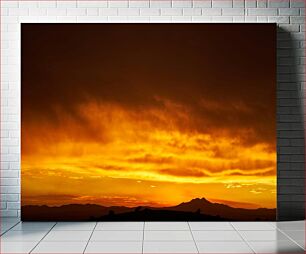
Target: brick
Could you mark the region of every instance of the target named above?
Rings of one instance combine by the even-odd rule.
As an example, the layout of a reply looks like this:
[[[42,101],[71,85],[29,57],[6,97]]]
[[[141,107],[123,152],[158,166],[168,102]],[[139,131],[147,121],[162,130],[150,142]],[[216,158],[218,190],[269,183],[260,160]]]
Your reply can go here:
[[[303,138],[304,136],[304,132],[302,131],[287,131],[283,130],[285,131],[280,131],[279,133],[279,137],[282,138]]]
[[[298,8],[280,8],[279,11],[279,15],[284,16],[297,16],[301,13],[300,12]]]
[[[173,5],[171,5],[171,0],[151,0],[150,3],[150,8],[169,8]]]
[[[289,130],[287,131],[291,130],[293,131],[294,130],[301,130],[305,129],[303,127],[303,125],[301,121],[297,123],[279,122],[277,124],[277,129],[278,131]],[[289,113],[291,112],[287,112],[285,113]]]
[[[17,214],[17,210],[2,210],[1,213],[1,217],[17,217],[18,213]]]
[[[245,9],[243,8],[226,8],[222,9],[222,15],[227,16],[243,16],[245,13]]]
[[[18,1],[2,1],[1,4],[1,8],[18,8]]]
[[[281,57],[283,58],[279,58],[277,61],[277,64],[282,66],[293,65],[295,63],[295,59],[292,57]],[[290,44],[289,42],[287,46],[283,45],[279,45],[278,43],[278,47],[285,48],[291,48],[291,42]],[[284,42],[286,43],[288,42]]]
[[[76,8],[77,6],[77,1],[74,1],[70,0],[68,1],[57,1],[57,8]]]
[[[202,14],[202,9],[200,8],[184,8],[183,11],[183,15],[186,16],[198,16]]]
[[[283,91],[281,90],[279,91],[277,91],[277,98],[291,98],[295,99],[294,98],[298,99],[299,97],[299,95],[298,90],[290,90],[292,91],[284,90]],[[285,67],[289,69],[291,68]],[[278,68],[280,68],[279,66]]]
[[[192,21],[195,22],[210,22],[212,21],[212,17],[208,16],[194,16],[193,18],[192,16]]]
[[[247,15],[252,16],[276,16],[277,14],[277,9],[275,8],[251,8],[247,9]]]
[[[203,15],[208,16],[206,15],[211,16],[221,16],[222,12],[221,8],[202,8],[202,15],[205,16]]]
[[[188,22],[192,21],[192,17],[190,16],[172,16],[172,22]]]
[[[18,202],[7,202],[7,208],[10,209],[16,209],[14,210],[20,209],[20,203]]]
[[[10,162],[9,165],[9,169],[14,170],[20,170],[20,163],[18,162],[19,163],[14,162]]]
[[[245,7],[245,3],[244,0],[233,0],[233,7],[236,8],[244,8]]]
[[[279,187],[278,190],[278,194],[302,194],[306,191],[305,190],[304,186],[277,186]],[[296,203],[293,204],[296,205]]]
[[[0,185],[3,186],[7,186],[18,185],[19,183],[19,179],[15,178],[3,178],[1,174],[1,176]]]
[[[97,8],[87,8],[86,10],[87,16],[98,16],[99,14],[99,9]]]
[[[56,8],[52,9],[47,9],[47,15],[50,16],[65,16],[67,14],[67,10],[66,8],[58,9],[60,8]]]
[[[168,16],[179,16],[183,15],[183,9],[181,8],[163,8],[162,7],[161,12],[162,17],[163,15]]]
[[[45,8],[31,8],[29,11],[29,15],[32,16],[42,16],[47,15],[47,9]]]
[[[268,5],[267,0],[258,0],[257,3],[257,7],[260,8],[266,8]]]
[[[229,16],[223,16],[217,17],[219,16],[213,16],[212,19],[213,22],[223,22],[221,23],[226,22],[231,22],[233,21],[233,17]]]
[[[140,0],[142,1],[136,0],[130,0],[129,3],[129,8],[146,8],[150,7],[150,1],[148,0]]]
[[[268,18],[268,22],[272,23],[285,24],[289,24],[289,17],[285,16],[269,16]]]
[[[291,155],[291,162],[304,162],[305,160],[305,159],[304,155]]]
[[[226,7],[231,8],[233,7],[233,1],[231,0],[212,0],[212,6],[213,8],[217,7],[218,8],[222,8]]]
[[[138,16],[140,14],[140,10],[137,8],[119,8],[118,10],[118,14],[124,16]]]
[[[143,8],[145,9],[140,9],[140,15],[145,16],[159,16],[160,14],[160,9],[156,8]]]
[[[28,16],[29,14],[29,9],[27,8],[10,8],[9,11],[9,15],[12,16]]]
[[[1,177],[6,178],[15,178],[19,177],[19,173],[18,171],[10,170],[3,170],[1,166],[0,177],[3,178]]]
[[[103,22],[103,23],[108,21],[108,20],[107,16],[81,16],[79,17],[75,17],[77,18],[77,22],[86,23],[96,23]]]
[[[0,194],[1,199],[2,203],[4,201],[18,201],[19,199],[19,195],[17,194]]]
[[[172,20],[171,16],[164,16],[166,17],[158,16],[154,16],[150,17],[150,22],[154,22],[158,23],[163,22],[161,23],[167,22],[171,22]]]
[[[20,194],[20,186],[0,186],[1,193],[6,194],[12,194],[16,195]],[[15,200],[15,201],[19,201],[17,200],[19,199]]]
[[[268,17],[264,16],[257,16],[257,22],[260,23],[268,23]]]
[[[212,7],[212,3],[211,0],[194,0],[193,3],[193,7],[202,7],[207,8]]]
[[[149,17],[139,16],[128,16],[128,18],[127,16],[128,20],[134,23],[134,22],[136,23],[141,22],[139,23],[149,22],[150,20],[150,18]]]
[[[291,139],[290,142],[291,146],[305,146],[305,140],[303,139]]]
[[[298,32],[300,31],[300,27],[299,25],[287,24],[280,24],[278,25],[279,27],[278,31],[281,32]]]
[[[125,8],[123,7],[127,8],[128,6],[128,1],[126,0],[119,0],[115,1],[108,1],[108,7],[113,8]]]
[[[273,8],[277,7],[275,8],[289,7],[290,5],[290,4],[289,0],[269,0],[268,3],[268,7],[275,7]]]
[[[301,7],[301,8],[305,7],[305,1],[303,0],[290,0],[290,7]]]
[[[300,178],[294,178],[292,179],[278,179],[277,183],[279,186],[280,184],[282,189],[282,186],[299,186],[304,186],[305,182],[305,180]]]
[[[108,21],[113,22],[119,23],[122,22],[127,22],[128,20],[128,16],[109,16],[108,19]]]
[[[173,0],[172,3],[172,7],[176,8],[179,7],[192,7],[192,0]]]
[[[295,24],[304,24],[305,20],[305,17],[297,16],[291,16],[290,19],[290,23]]]
[[[38,3],[38,7],[41,8],[41,7],[44,8],[55,8],[57,6],[57,2],[55,1],[39,1]]]
[[[86,9],[84,8],[68,8],[67,11],[67,15],[70,16],[85,16],[86,14]]]
[[[7,208],[7,203],[5,202],[0,202],[0,209],[2,210]]]
[[[305,176],[305,172],[303,171],[296,171],[288,170],[286,171],[279,171],[278,173],[278,177],[281,178],[291,178],[289,177],[298,178],[304,178]]]
[[[301,171],[305,170],[305,164],[300,162],[291,162],[290,165],[290,169],[293,170],[303,170]]]
[[[282,202],[304,202],[305,200],[305,196],[300,194],[293,194],[289,195],[286,194],[282,195],[278,195],[278,201],[280,202],[284,201]]]
[[[118,9],[114,8],[99,8],[99,15],[106,16],[117,16],[118,14]]]
[[[246,0],[245,3],[245,7],[248,8],[255,8],[257,6],[256,1],[257,0]]]
[[[100,0],[96,1],[90,0],[92,1],[77,1],[77,7],[86,8],[93,8],[91,7],[100,8],[104,8],[102,7],[106,8],[107,6],[107,1],[102,1]]]
[[[1,170],[8,169],[9,169],[9,162],[6,162],[0,161],[0,164]]]
[[[281,147],[279,148],[280,154],[295,154],[293,155],[300,154],[304,154],[304,147]]]
[[[278,84],[278,88],[279,90],[290,91],[295,91],[299,90],[299,86],[298,83],[291,82],[287,83],[289,82],[283,82]]]

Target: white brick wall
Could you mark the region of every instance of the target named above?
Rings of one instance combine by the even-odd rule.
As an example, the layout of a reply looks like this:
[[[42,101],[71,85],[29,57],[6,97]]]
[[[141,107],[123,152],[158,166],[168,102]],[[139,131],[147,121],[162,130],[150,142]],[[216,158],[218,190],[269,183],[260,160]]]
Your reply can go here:
[[[1,216],[20,216],[20,210],[20,73],[20,23],[25,22],[91,22],[95,23],[102,22],[241,22],[276,22],[283,30],[279,32],[278,47],[283,49],[278,54],[279,74],[279,83],[285,88],[287,83],[280,82],[292,82],[292,75],[295,75],[296,82],[301,82],[302,88],[305,80],[305,45],[304,41],[305,25],[305,0],[299,0],[171,0],[141,0],[77,1],[23,1],[1,0],[1,7],[1,144],[1,207]],[[287,33],[280,35],[284,31],[291,32],[293,40],[292,42]],[[284,135],[294,136],[296,132]],[[294,57],[292,51],[294,47]]]

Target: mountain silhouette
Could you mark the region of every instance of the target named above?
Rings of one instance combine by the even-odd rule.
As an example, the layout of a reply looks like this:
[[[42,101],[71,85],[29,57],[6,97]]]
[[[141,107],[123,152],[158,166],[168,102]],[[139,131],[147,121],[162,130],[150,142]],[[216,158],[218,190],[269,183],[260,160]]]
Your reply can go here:
[[[22,220],[27,221],[45,221],[49,220],[64,221],[86,221],[90,220],[105,221],[160,221],[164,220],[171,221],[222,221],[226,220],[233,221],[272,221],[276,219],[276,209],[270,209],[264,208],[252,209],[236,208],[223,204],[217,203],[213,203],[204,198],[195,198],[188,202],[184,202],[176,206],[158,208],[145,206],[134,207],[114,206],[109,207],[93,204],[73,204],[51,207],[44,205],[43,206],[31,205],[22,206],[21,215]]]
[[[219,216],[228,220],[252,220],[250,221],[257,220],[276,220],[276,209],[272,209],[262,208],[254,209],[234,208],[230,206],[223,204],[217,203],[213,203],[209,201],[204,198],[197,198],[185,203],[185,202],[178,205],[170,208],[170,210],[181,211],[195,211],[200,210],[201,213],[213,216]]]

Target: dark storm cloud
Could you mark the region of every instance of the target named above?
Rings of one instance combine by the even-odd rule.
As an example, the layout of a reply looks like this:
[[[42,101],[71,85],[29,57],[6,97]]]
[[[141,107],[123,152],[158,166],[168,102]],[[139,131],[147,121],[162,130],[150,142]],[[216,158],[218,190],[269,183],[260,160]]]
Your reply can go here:
[[[250,136],[245,138],[250,142],[264,141],[275,142],[275,74],[275,25],[269,24],[145,24],[22,24],[22,118],[23,124],[29,121],[50,121],[56,123],[57,118],[56,109],[64,110],[79,120],[81,125],[84,120],[75,112],[76,106],[87,101],[114,102],[130,108],[163,107],[163,102],[155,98],[162,98],[186,107],[195,121],[196,128],[224,128],[235,131],[242,128],[250,131]]]

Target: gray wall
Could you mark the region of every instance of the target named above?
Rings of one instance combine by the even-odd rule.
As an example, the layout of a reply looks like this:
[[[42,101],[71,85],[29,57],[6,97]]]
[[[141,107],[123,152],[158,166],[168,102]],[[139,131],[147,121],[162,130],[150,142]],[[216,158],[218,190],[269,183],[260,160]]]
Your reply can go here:
[[[277,66],[278,70],[277,81],[277,125],[278,179],[278,186],[277,190],[278,196],[278,220],[293,220],[305,218],[305,143],[304,120],[304,83],[305,79],[304,75],[305,67],[304,63],[305,59],[305,42],[300,41],[285,29],[279,27],[277,35]]]
[[[277,139],[278,145],[278,220],[304,219],[304,191],[305,187],[303,110],[305,71],[305,0],[195,0],[175,1],[167,0],[86,1],[9,1],[5,0],[0,2],[1,6],[1,168],[0,172],[1,186],[1,203],[0,216],[8,216],[15,217],[20,216],[20,23],[27,22],[93,22],[187,22],[266,23],[276,23],[278,27],[278,47],[277,51],[278,71]]]

